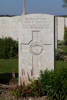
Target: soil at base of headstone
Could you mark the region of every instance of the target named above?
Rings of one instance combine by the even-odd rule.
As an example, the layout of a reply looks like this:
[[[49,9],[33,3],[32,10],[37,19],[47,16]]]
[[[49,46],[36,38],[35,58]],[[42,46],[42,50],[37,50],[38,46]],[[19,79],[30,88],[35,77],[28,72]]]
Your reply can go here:
[[[46,96],[40,97],[29,97],[25,98],[21,97],[23,98],[18,98],[18,99],[13,96],[11,90],[9,89],[4,89],[0,88],[0,100],[2,99],[3,100],[47,100],[47,97]]]

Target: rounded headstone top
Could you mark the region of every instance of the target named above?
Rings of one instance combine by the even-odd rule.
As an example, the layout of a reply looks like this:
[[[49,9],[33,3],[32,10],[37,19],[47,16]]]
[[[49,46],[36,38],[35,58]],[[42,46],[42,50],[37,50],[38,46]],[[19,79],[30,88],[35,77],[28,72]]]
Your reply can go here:
[[[30,14],[22,15],[23,17],[28,16],[34,16],[32,17],[39,16],[53,16],[55,15],[47,14],[38,14],[34,13],[36,14]]]
[[[25,21],[23,20],[27,18],[30,19],[30,17],[32,21],[32,18],[38,18],[36,19],[40,18],[38,19],[46,17],[47,18],[54,17],[54,15],[48,14],[25,14],[27,15],[21,15],[23,16],[19,17],[21,22],[22,21]]]
[[[22,23],[22,27],[24,31],[24,29],[30,29],[28,28],[33,29],[39,28],[37,29],[41,29],[40,28],[43,29],[45,29],[43,27],[45,26],[46,27],[47,26],[48,28],[49,24],[48,26],[47,24],[51,23],[54,19],[54,16],[53,15],[45,14],[26,14],[28,15],[23,15],[21,21],[20,19],[20,23]],[[46,23],[46,25],[44,24]],[[35,28],[35,27],[36,27],[36,28]],[[42,28],[41,28],[41,27],[42,27]]]
[[[27,15],[23,15],[21,22],[20,20],[20,24],[19,27],[20,25],[19,29],[21,30],[21,34],[19,31],[20,35],[19,34],[20,41],[19,39],[20,43],[26,44],[26,45],[30,43],[33,39],[33,37],[37,37],[36,34],[38,34],[38,37],[41,33],[41,38],[42,36],[41,41],[44,41],[42,42],[48,44],[46,43],[51,44],[53,43],[53,40],[50,39],[50,37],[53,38],[54,31],[54,16],[53,15],[45,14],[29,14]],[[35,47],[36,49],[36,46],[32,47],[34,48]],[[51,34],[52,32],[53,34]],[[39,48],[39,45],[38,46]]]

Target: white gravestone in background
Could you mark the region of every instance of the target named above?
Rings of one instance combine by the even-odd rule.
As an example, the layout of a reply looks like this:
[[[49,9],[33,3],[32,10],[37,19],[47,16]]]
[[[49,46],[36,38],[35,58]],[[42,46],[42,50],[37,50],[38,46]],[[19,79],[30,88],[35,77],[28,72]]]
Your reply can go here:
[[[64,17],[58,17],[58,40],[64,40]]]
[[[57,45],[58,37],[58,17],[55,17],[55,49],[57,49]]]
[[[64,18],[65,22],[65,27],[67,27],[67,17]]]
[[[10,37],[15,40],[18,40],[18,24],[17,23],[19,22],[19,18],[23,16],[16,16],[14,17],[0,17],[0,38]]]
[[[41,70],[43,70],[44,72],[45,69],[52,70],[54,69],[54,16],[45,14],[31,14],[29,15],[24,15],[22,19],[22,32],[20,33],[19,42],[19,84],[23,84],[23,82],[28,83],[28,82],[30,79],[31,78],[37,79],[38,75],[39,77],[40,71]]]

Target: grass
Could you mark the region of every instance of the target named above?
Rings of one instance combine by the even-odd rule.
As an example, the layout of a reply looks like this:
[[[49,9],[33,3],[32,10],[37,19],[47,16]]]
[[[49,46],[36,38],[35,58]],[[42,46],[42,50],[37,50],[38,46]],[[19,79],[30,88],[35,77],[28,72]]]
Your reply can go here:
[[[18,69],[18,59],[0,59],[0,83],[6,84],[9,83],[9,82],[12,78],[12,72],[14,71],[16,73],[16,77],[18,77],[18,73],[17,75]]]
[[[15,72],[18,73],[18,59],[0,59],[0,74],[5,73],[12,73],[13,70]],[[67,66],[67,62],[61,61],[56,61],[56,69],[63,68],[61,67],[66,67]]]
[[[67,67],[67,62],[61,61],[56,61],[56,69],[59,70],[61,69],[59,68]],[[67,54],[67,46],[65,45],[61,45],[63,46],[58,46],[58,48],[62,49],[64,52],[66,56]]]
[[[61,61],[56,61],[56,69],[59,70],[61,69],[59,68],[67,67],[67,62]],[[61,45],[63,46],[58,46],[58,48],[62,49],[67,56],[67,46],[65,45]]]
[[[5,83],[5,84],[9,83],[9,82],[12,78],[12,74],[11,74],[13,70],[16,74],[16,79],[18,76],[17,72],[18,74],[18,59],[0,59],[0,83]],[[57,61],[56,64],[56,69],[60,71],[60,68],[65,67],[67,67],[67,62],[59,61]]]
[[[13,70],[15,72],[18,73],[18,59],[0,59],[0,74],[5,73],[12,73]],[[61,67],[66,67],[67,66],[67,62],[61,61],[56,61],[56,69],[63,68]]]
[[[18,71],[18,59],[0,59],[0,73],[11,73],[13,71],[17,73]]]
[[[67,62],[61,61],[56,61],[56,69],[59,70],[64,67],[67,67]]]

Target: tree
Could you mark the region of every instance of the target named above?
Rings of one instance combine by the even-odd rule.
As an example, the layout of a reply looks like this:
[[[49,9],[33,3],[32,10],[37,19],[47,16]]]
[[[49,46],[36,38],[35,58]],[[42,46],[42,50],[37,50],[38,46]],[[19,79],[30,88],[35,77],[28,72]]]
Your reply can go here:
[[[66,8],[67,8],[67,0],[63,0],[63,7]]]

